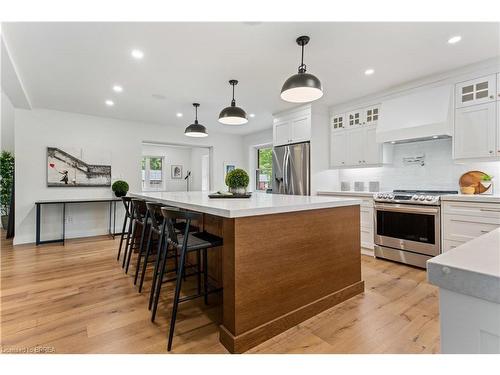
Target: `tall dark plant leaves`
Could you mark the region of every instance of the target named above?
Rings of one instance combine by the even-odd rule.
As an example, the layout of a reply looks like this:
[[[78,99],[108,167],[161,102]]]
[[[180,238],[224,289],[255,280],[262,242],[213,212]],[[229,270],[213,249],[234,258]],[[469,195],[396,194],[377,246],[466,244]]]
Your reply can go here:
[[[7,215],[9,211],[10,201],[11,194],[14,174],[14,157],[12,153],[7,151],[2,151],[0,157],[0,178],[1,176],[0,184],[0,207],[1,215]]]

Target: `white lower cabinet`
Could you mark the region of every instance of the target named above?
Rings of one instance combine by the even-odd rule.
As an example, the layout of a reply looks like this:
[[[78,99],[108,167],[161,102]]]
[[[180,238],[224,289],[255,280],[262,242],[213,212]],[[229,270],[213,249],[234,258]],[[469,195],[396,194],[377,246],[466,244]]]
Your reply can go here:
[[[496,203],[453,202],[448,202],[444,201],[442,207],[442,214],[443,218],[442,222],[443,240],[442,252],[446,252],[473,239],[500,227],[500,204]]]

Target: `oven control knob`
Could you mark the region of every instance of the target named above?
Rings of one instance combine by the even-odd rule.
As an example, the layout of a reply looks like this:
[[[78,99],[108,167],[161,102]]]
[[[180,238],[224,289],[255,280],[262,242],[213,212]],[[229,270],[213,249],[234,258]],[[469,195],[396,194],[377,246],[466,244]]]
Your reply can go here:
[[[423,201],[427,198],[423,195],[422,195],[418,197],[420,198],[418,199],[421,201]]]
[[[388,197],[388,199],[392,199],[390,200],[394,199],[394,195],[393,194],[389,194]]]
[[[419,198],[419,196],[417,195],[413,195],[412,198],[412,200],[418,200]]]
[[[433,197],[431,196],[426,196],[425,200],[426,198],[426,201],[432,201],[433,199]]]

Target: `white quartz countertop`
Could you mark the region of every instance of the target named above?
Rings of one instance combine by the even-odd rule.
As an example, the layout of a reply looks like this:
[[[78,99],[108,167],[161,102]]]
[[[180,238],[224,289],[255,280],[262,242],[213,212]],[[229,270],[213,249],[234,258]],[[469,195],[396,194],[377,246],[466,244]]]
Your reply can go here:
[[[325,196],[330,195],[345,196],[366,197],[373,198],[374,194],[376,194],[376,192],[359,191],[318,191],[317,194],[320,195]]]
[[[429,282],[442,288],[494,302],[500,304],[500,228],[483,235],[427,261],[428,278]]]
[[[452,194],[448,195],[442,195],[441,198],[442,201],[462,201],[467,202],[488,203],[500,203],[500,195],[496,194],[492,195],[478,194]]]
[[[208,192],[195,191],[191,192],[151,192],[131,193],[131,197],[138,197],[190,210],[228,218],[233,218],[291,212],[356,205],[361,205],[361,200],[350,198],[339,198],[324,196],[304,196],[292,195],[270,194],[254,192],[251,198],[208,198]]]

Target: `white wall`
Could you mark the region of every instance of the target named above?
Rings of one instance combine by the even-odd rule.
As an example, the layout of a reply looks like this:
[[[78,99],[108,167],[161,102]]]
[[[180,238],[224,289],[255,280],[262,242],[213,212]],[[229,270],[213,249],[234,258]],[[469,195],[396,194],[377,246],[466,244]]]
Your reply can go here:
[[[34,242],[35,236],[35,214],[34,201],[45,199],[108,197],[113,195],[109,188],[47,188],[46,183],[46,146],[52,146],[84,148],[89,147],[107,150],[111,153],[112,180],[123,179],[129,183],[131,191],[141,191],[140,172],[140,161],[142,157],[142,143],[155,141],[161,143],[168,143],[210,147],[214,166],[212,170],[212,188],[216,190],[224,188],[222,163],[226,160],[235,161],[242,164],[244,159],[242,136],[210,132],[209,137],[202,139],[188,139],[184,136],[182,128],[163,125],[138,123],[50,110],[15,110],[16,186],[16,229],[15,244]],[[108,208],[101,204],[96,204],[84,209],[77,206],[68,206],[68,217],[72,219],[67,225],[67,238],[103,234],[107,233]],[[55,206],[44,211],[42,227],[45,238],[51,238],[60,236],[60,208]],[[121,216],[117,221],[121,223]]]
[[[365,168],[343,169],[339,170],[339,180],[351,182],[351,189],[354,189],[354,181],[365,181],[365,190],[368,190],[368,181],[380,181],[381,185],[380,190],[385,191],[396,189],[454,190],[459,190],[458,182],[461,175],[469,170],[479,170],[496,177],[496,181],[500,181],[500,162],[467,163],[463,164],[455,163],[452,159],[452,139],[444,139],[421,142],[394,145],[394,160],[393,165],[376,168]],[[425,165],[407,165],[403,164],[403,158],[425,154]],[[496,187],[497,193],[500,193],[500,185]]]
[[[0,143],[2,151],[7,151],[14,152],[15,147],[14,134],[15,115],[15,111],[13,106],[10,100],[3,91],[1,94],[1,122],[0,129],[1,127],[0,135],[1,139]]]
[[[164,191],[186,191],[186,182],[184,178],[188,170],[191,170],[191,148],[182,146],[180,147],[164,145],[160,145],[144,144],[142,148],[142,156],[157,156],[164,157],[163,174],[165,181]],[[182,179],[173,179],[171,175],[171,165],[182,165]]]

